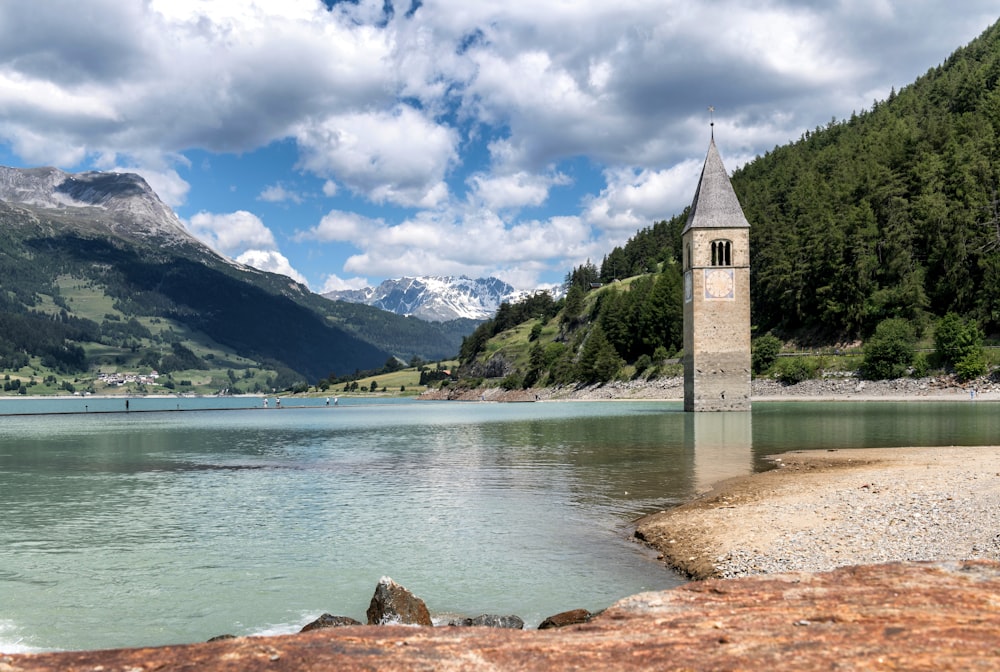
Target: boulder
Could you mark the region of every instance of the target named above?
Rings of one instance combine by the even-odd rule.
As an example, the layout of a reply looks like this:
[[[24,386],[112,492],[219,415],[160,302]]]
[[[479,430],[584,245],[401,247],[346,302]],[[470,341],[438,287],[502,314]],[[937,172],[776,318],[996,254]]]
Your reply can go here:
[[[539,624],[538,629],[542,630],[556,628],[560,628],[572,625],[586,623],[592,618],[593,614],[585,609],[575,609],[550,616],[544,620]]]
[[[484,614],[471,618],[465,618],[456,620],[449,623],[452,626],[504,628],[509,629],[524,629],[524,620],[515,615],[508,615],[504,616],[489,614]]]
[[[319,629],[337,627],[343,627],[357,625],[362,625],[360,622],[352,618],[344,616],[335,616],[328,613],[324,613],[315,620],[309,623],[302,628],[300,632],[306,632]]]
[[[377,585],[367,612],[368,625],[374,625],[401,624],[410,625],[433,626],[429,611],[424,601],[414,595],[404,587],[396,583],[390,577],[382,577]]]

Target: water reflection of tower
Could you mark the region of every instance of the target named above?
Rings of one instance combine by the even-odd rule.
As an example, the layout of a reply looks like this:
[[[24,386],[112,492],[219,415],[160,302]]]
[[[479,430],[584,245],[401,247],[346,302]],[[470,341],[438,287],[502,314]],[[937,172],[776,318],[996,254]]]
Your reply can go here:
[[[685,413],[685,448],[693,454],[694,484],[696,492],[704,492],[720,481],[733,477],[749,475],[753,470],[752,435],[751,413],[747,411],[724,413]]]

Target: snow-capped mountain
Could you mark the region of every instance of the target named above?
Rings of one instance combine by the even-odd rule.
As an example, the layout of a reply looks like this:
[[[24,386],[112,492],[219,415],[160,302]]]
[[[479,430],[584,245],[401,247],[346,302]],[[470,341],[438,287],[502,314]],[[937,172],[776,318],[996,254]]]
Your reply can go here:
[[[343,290],[323,294],[326,298],[356,303],[362,303],[401,315],[413,316],[429,321],[446,321],[459,318],[483,320],[493,317],[502,302],[517,302],[530,293],[515,288],[498,278],[473,279],[463,276],[405,278],[386,280],[377,287],[370,287],[359,290]]]

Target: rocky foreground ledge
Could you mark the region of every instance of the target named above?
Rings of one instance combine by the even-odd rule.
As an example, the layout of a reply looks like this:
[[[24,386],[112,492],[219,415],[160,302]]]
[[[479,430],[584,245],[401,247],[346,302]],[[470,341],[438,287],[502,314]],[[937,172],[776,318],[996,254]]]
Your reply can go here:
[[[528,631],[460,627],[352,626],[270,638],[238,638],[189,646],[0,656],[0,672],[58,671],[65,672],[136,672],[150,670],[242,671],[479,670],[718,670],[888,669],[929,670],[995,669],[1000,663],[1000,564],[989,560],[945,563],[903,563],[842,568],[828,573],[778,575],[694,582],[670,591],[644,593],[620,601],[585,624],[552,630]]]

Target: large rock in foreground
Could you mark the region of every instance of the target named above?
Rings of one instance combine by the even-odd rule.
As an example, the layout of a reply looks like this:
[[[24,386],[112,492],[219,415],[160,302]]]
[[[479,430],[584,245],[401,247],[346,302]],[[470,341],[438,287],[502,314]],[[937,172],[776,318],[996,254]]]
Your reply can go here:
[[[409,625],[434,626],[428,609],[424,601],[417,597],[411,592],[388,577],[382,577],[377,586],[367,611],[368,625]]]
[[[583,625],[540,631],[453,627],[354,626],[281,637],[235,639],[211,643],[159,648],[0,656],[0,672],[186,669],[203,671],[359,670],[561,670],[738,669],[742,670],[869,669],[942,670],[996,669],[1000,664],[1000,562],[980,561],[938,564],[908,563],[844,568],[822,574],[792,574],[697,582],[669,591],[645,593],[622,600]]]

